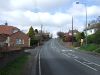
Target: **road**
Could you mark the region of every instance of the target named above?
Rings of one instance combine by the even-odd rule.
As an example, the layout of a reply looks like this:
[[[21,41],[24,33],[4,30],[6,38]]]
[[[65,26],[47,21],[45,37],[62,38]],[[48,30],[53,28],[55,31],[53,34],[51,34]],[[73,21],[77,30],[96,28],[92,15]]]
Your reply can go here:
[[[65,47],[60,43],[59,43],[57,39],[53,39],[49,41],[44,44],[41,49],[38,55],[36,70],[36,75],[100,75],[100,57],[95,56],[82,52],[78,52],[80,51],[70,49]]]

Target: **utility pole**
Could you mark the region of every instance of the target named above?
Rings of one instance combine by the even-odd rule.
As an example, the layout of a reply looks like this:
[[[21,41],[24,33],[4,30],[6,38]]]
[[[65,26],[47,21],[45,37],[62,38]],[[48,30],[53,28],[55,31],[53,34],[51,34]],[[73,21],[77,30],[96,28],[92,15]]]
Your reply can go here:
[[[43,25],[41,23],[41,35],[42,33]]]
[[[87,4],[85,2],[85,6],[86,16],[86,32],[85,30],[86,34],[86,46],[87,44]]]
[[[86,23],[85,28],[86,40],[86,46],[87,44],[87,40],[88,42],[87,37],[87,26],[88,28],[87,23],[87,15],[88,17],[87,12],[87,1],[85,0],[85,4],[84,2],[85,8],[85,12],[86,16],[85,14],[86,18]],[[81,2],[76,2],[76,4],[79,4]]]
[[[73,15],[72,18],[72,47],[73,45],[73,35],[74,37],[73,32]]]
[[[42,31],[43,27],[42,23],[41,25],[41,32],[40,39],[40,43],[42,43],[42,42],[43,37],[42,39],[43,32]]]

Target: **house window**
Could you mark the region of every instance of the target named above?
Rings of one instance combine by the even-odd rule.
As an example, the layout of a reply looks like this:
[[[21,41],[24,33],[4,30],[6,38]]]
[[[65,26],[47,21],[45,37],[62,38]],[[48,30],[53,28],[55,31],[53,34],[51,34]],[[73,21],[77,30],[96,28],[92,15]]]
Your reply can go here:
[[[23,44],[23,40],[21,39],[16,39],[16,44]]]
[[[24,44],[24,40],[22,40],[23,45]]]
[[[92,29],[91,32],[92,34]]]
[[[72,33],[69,33],[69,35],[72,35]]]
[[[18,32],[18,30],[13,30],[13,34],[14,33]]]
[[[75,36],[77,33],[74,33]]]

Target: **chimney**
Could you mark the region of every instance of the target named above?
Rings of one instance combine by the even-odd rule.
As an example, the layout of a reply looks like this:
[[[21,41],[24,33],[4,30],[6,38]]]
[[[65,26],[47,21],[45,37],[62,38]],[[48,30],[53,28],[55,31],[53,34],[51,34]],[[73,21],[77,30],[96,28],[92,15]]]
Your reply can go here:
[[[8,26],[8,23],[6,21],[5,25]]]

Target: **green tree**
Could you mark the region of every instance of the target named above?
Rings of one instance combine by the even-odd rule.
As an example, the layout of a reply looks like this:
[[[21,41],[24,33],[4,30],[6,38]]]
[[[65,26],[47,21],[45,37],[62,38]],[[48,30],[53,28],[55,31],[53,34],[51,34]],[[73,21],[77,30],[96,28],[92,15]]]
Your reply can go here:
[[[33,27],[32,26],[29,28],[29,32],[27,33],[30,38],[31,38],[30,43],[31,47],[32,46],[34,45],[34,41],[35,35]]]
[[[84,39],[85,37],[85,35],[83,31],[81,34],[81,39]]]
[[[83,39],[84,41],[85,36],[84,32],[78,32],[75,36],[77,43],[78,46],[82,44],[84,43],[82,42],[81,44],[81,39]]]
[[[99,30],[97,31],[96,32],[96,33],[88,36],[88,43],[100,44],[100,30]]]
[[[36,29],[35,28],[35,33],[38,34],[38,30]]]
[[[59,32],[57,33],[58,37],[63,38],[64,36],[64,32]]]
[[[34,38],[35,35],[33,27],[32,26],[29,28],[29,32],[27,33],[30,38]]]
[[[96,44],[100,44],[100,30],[99,30],[97,31],[96,31],[95,35],[94,33],[95,37],[94,41]]]
[[[82,33],[78,32],[75,37],[76,37],[77,42],[80,42],[81,38],[81,34]]]
[[[95,39],[95,35],[93,33],[91,36],[90,34],[87,38],[88,41],[87,41],[90,45],[90,43],[94,43]]]

